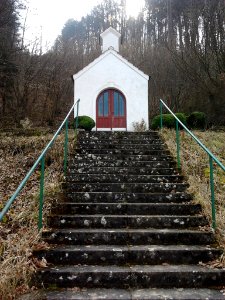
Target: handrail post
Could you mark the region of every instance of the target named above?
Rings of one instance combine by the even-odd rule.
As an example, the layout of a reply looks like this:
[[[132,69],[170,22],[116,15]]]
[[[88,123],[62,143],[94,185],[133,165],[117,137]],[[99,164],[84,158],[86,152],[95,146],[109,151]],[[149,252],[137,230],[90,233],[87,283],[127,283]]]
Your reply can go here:
[[[78,122],[79,108],[79,104],[80,100],[78,100],[77,103],[77,111],[76,118],[76,122],[75,127],[77,132],[78,126]]]
[[[67,118],[65,125],[65,134],[64,149],[64,174],[66,177],[67,165],[68,149],[68,120]]]
[[[163,120],[162,116],[163,106],[162,102],[160,100],[160,129],[164,128],[163,127]]]
[[[216,221],[215,204],[215,199],[214,186],[214,182],[213,165],[213,160],[210,154],[209,156],[210,173],[210,183],[211,197],[211,201],[212,217],[212,227],[215,231],[216,227]]]
[[[75,141],[77,137],[77,131],[79,123],[78,121],[79,111],[79,105],[80,99],[78,99],[77,104],[76,102],[77,107],[75,121],[75,125],[74,123],[75,129]],[[74,117],[75,115],[75,106],[74,108]]]
[[[179,125],[177,119],[176,122],[176,137],[177,153],[177,166],[179,170],[181,168],[180,157],[180,140],[179,129]]]
[[[43,210],[44,194],[44,181],[45,165],[45,156],[43,156],[41,160],[41,170],[40,185],[40,189],[39,206],[39,218],[38,227],[39,231],[41,230],[43,226],[42,222]]]

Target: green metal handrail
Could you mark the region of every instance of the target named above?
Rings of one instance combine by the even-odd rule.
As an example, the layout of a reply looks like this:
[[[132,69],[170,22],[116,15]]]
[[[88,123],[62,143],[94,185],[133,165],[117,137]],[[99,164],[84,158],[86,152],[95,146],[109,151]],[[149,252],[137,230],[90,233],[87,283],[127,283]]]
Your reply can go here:
[[[209,157],[210,179],[211,200],[212,221],[212,227],[215,231],[216,227],[216,217],[215,200],[214,181],[213,166],[213,162],[214,162],[224,171],[225,171],[225,167],[213,154],[189,129],[182,123],[179,119],[170,109],[165,103],[164,101],[160,99],[160,127],[162,130],[163,126],[163,119],[162,114],[163,110],[163,106],[172,114],[176,121],[176,135],[177,155],[177,165],[180,170],[181,165],[180,160],[180,148],[179,127],[179,123],[186,131],[198,144],[208,155]]]
[[[72,111],[74,111],[74,117],[75,115],[75,107],[77,106],[76,116],[78,117],[79,109],[79,105],[80,99],[78,99],[73,105],[64,120],[61,124],[51,140],[44,149],[40,155],[19,185],[15,192],[11,197],[6,203],[6,204],[0,213],[0,222],[8,211],[18,195],[25,185],[28,180],[35,170],[40,163],[41,165],[40,190],[39,203],[39,217],[38,226],[39,230],[43,227],[42,221],[42,217],[44,198],[44,184],[45,162],[45,155],[52,145],[57,137],[64,126],[65,124],[65,132],[64,155],[64,174],[66,174],[67,165],[68,147],[68,121],[70,114],[71,116]],[[75,125],[75,130],[77,130],[78,124],[77,122]]]

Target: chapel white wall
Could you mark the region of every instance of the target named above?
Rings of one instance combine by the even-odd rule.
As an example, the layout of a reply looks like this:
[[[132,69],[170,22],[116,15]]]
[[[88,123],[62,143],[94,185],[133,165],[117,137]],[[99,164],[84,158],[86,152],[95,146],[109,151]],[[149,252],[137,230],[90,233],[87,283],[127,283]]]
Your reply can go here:
[[[97,63],[85,72],[81,74],[81,76],[75,79],[75,86],[74,93],[75,101],[80,98],[79,115],[87,115],[91,117],[96,121],[96,101],[97,97],[102,90],[109,88],[115,88],[120,90],[126,98],[127,112],[127,130],[132,131],[133,129],[132,122],[140,122],[143,117],[148,127],[148,80],[119,59],[111,53],[104,57],[101,61]]]

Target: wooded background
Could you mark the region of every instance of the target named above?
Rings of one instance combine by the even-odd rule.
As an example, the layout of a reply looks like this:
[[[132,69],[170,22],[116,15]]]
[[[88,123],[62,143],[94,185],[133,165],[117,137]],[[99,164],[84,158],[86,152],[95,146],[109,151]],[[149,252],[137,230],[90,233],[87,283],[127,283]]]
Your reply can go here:
[[[202,111],[206,113],[209,125],[225,125],[225,0],[145,0],[145,6],[136,19],[126,17],[125,1],[105,0],[79,21],[71,19],[66,22],[61,32],[50,51],[43,53],[40,41],[36,40],[33,45],[28,48],[24,43],[24,29],[19,22],[19,11],[22,7],[21,0],[0,0],[0,122],[2,126],[18,125],[22,119],[28,118],[37,126],[52,126],[64,118],[65,114],[73,102],[73,84],[71,76],[83,68],[101,54],[100,34],[111,25],[121,33],[121,54],[132,63],[150,76],[149,89],[150,117],[159,113],[159,98],[164,99],[175,112],[185,112]]]

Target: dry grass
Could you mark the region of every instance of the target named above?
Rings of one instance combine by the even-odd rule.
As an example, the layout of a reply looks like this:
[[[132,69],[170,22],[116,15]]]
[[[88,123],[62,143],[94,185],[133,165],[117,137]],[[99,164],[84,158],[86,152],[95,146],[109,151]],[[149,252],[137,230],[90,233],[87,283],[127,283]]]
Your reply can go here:
[[[37,248],[45,247],[44,243],[40,241],[40,235],[37,228],[38,218],[39,186],[40,169],[37,169],[31,177],[6,216],[3,223],[0,223],[0,300],[17,299],[20,294],[29,291],[28,285],[31,275],[36,269],[37,262],[33,261],[31,255],[32,249]],[[7,200],[15,191],[19,184],[51,138],[53,134],[47,134],[41,137],[37,136],[15,136],[7,132],[7,134],[1,133],[0,136],[0,208],[2,208]],[[56,200],[60,192],[60,183],[63,179],[63,150],[64,136],[60,135],[46,158],[45,181],[45,190],[44,221],[46,215],[49,211],[53,200]],[[73,134],[71,131],[70,138],[70,147],[72,147],[73,141]]]
[[[209,178],[209,157],[186,132],[181,131],[180,135],[181,145],[181,165],[183,174],[187,177],[187,180],[190,185],[189,191],[194,194],[195,201],[201,204],[203,208],[203,212],[209,220],[211,225],[211,204]],[[225,172],[214,163],[215,199],[216,197],[216,219],[217,227],[216,232],[220,245],[225,249],[225,207],[224,203],[225,183]],[[198,131],[194,131],[194,133],[217,158],[225,165],[225,145],[224,140],[225,136],[225,132],[220,132],[208,131],[204,132]],[[175,131],[173,130],[163,129],[161,134],[169,149],[172,153],[175,158],[176,156],[176,148]]]

